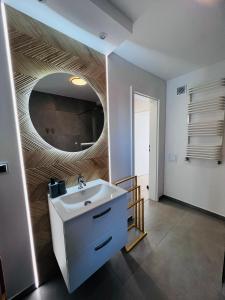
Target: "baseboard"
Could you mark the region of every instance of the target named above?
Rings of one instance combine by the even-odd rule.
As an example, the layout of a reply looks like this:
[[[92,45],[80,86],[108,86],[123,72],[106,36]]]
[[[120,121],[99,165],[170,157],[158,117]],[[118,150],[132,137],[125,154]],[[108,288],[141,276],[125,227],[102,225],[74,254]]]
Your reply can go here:
[[[182,201],[172,197],[165,195],[163,195],[159,197],[159,201],[161,201],[161,202],[166,199],[167,200],[169,200],[177,203],[184,206],[197,210],[201,212],[210,216],[212,216],[218,219],[225,221],[225,217],[215,213],[198,207],[188,203]]]
[[[34,284],[29,287],[25,289],[21,292],[15,296],[10,299],[12,300],[18,300],[25,299],[23,298],[33,292],[36,288]]]

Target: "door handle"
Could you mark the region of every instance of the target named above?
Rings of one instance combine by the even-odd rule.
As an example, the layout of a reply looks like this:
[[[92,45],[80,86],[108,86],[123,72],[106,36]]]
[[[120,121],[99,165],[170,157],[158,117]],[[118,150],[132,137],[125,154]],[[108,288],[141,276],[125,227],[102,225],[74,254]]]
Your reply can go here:
[[[93,219],[96,219],[103,216],[104,215],[110,212],[111,211],[111,207],[107,209],[99,214],[93,216]]]
[[[109,237],[109,238],[99,245],[95,247],[95,251],[97,251],[104,247],[112,240],[112,236]]]

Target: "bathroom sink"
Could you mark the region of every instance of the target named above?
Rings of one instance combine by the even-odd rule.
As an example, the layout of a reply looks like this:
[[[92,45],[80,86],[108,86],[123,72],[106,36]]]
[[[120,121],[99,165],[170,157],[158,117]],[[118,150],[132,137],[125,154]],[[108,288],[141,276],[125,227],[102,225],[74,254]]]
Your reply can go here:
[[[61,197],[61,199],[63,203],[63,205],[67,206],[69,209],[73,207],[77,208],[81,207],[85,205],[85,206],[94,202],[99,201],[103,199],[108,196],[111,197],[112,194],[116,192],[116,188],[103,183],[102,183],[89,187],[85,189],[81,189],[78,191],[72,194]]]
[[[109,260],[113,256],[125,246],[128,240],[127,219],[128,197],[127,191],[119,187],[99,179],[87,183],[85,187],[81,189],[76,186],[67,189],[67,194],[54,198],[48,198],[50,219],[53,247],[54,253],[68,290],[70,294],[76,289],[88,278]]]
[[[67,189],[67,194],[58,197],[53,199],[49,198],[62,220],[65,221],[69,220],[95,208],[108,202],[128,192],[121,188],[103,180],[99,179],[87,183],[85,187],[81,189],[77,186],[72,187]]]

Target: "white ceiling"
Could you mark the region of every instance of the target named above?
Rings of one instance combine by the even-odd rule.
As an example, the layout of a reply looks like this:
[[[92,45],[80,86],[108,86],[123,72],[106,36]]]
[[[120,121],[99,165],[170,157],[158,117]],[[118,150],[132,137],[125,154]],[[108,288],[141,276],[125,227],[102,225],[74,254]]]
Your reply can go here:
[[[116,7],[122,12],[130,19],[134,22],[145,13],[146,10],[148,10],[152,1],[150,0],[108,0],[108,1]],[[156,1],[158,0],[154,0]]]
[[[55,73],[44,77],[35,85],[34,90],[36,91],[53,94],[72,98],[85,100],[92,101],[99,103],[100,101],[97,94],[96,93],[89,84],[82,86],[73,85],[70,81],[70,78],[74,76],[74,75],[69,74],[65,73]]]
[[[106,0],[42,0],[42,3],[38,0],[1,0],[10,6],[53,28],[82,43],[106,55],[110,54],[114,50],[125,40],[127,39],[132,31],[132,21],[122,13],[114,6]],[[99,33],[104,32],[108,34],[106,39],[102,41],[99,37]]]
[[[107,55],[113,51],[126,60],[164,79],[170,79],[208,65],[225,60],[225,0],[101,0],[45,0],[44,4],[37,0],[4,0],[8,4],[38,20]],[[101,30],[108,33],[107,39],[103,41],[99,39],[98,35]]]
[[[136,65],[165,79],[169,79],[205,66],[221,61],[225,59],[225,0],[169,0],[110,0],[115,5],[131,19],[135,21],[133,25],[133,34],[120,46],[114,51],[120,56]]]

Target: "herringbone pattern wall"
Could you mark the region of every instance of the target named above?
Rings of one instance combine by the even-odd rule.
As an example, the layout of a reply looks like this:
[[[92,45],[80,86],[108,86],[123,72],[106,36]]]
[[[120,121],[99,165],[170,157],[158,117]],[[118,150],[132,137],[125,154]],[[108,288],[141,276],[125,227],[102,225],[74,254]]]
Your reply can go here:
[[[87,180],[98,178],[108,179],[108,150],[107,127],[106,85],[105,62],[105,57],[101,54],[76,41],[7,6],[7,15],[9,28],[10,44],[13,61],[14,78],[17,98],[18,113],[22,142],[31,211],[33,228],[40,280],[42,282],[48,279],[57,269],[57,265],[53,253],[52,248],[47,197],[47,184],[50,177],[55,177],[66,180],[67,185],[74,185],[77,174],[82,173]],[[103,132],[100,138],[96,144],[83,152],[71,153],[58,150],[45,142],[38,134],[32,124],[29,114],[29,97],[32,90],[37,81],[43,77],[56,72],[61,72],[79,75],[86,79],[95,90],[99,96],[103,105],[105,117],[105,122]]]

